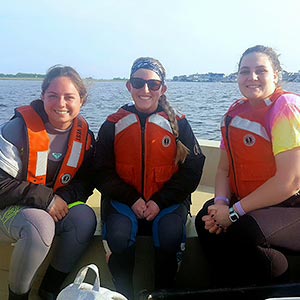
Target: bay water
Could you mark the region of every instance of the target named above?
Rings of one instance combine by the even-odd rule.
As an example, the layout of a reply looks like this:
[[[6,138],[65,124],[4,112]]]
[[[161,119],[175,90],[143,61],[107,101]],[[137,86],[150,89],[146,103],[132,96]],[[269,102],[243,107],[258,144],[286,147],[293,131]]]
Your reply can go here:
[[[238,87],[236,83],[206,82],[173,82],[167,82],[168,88],[167,97],[173,107],[185,114],[197,138],[209,140],[220,140],[220,121],[222,116],[233,101],[241,97]],[[87,83],[89,95],[88,101],[82,109],[82,115],[86,118],[90,125],[91,130],[97,135],[99,128],[109,114],[113,113],[122,105],[131,101],[131,97],[125,86],[125,81],[92,81]],[[22,80],[0,80],[0,124],[6,122],[13,114],[16,107],[29,104],[32,101],[40,97],[41,89],[41,81]],[[287,82],[282,85],[284,89],[300,94],[300,83]]]

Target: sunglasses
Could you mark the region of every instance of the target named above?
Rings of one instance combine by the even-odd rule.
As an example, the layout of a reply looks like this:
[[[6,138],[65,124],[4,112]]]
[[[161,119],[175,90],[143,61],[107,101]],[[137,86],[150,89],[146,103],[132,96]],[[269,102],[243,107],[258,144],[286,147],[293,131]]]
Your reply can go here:
[[[159,90],[162,85],[162,81],[160,80],[151,79],[149,80],[145,80],[140,78],[132,77],[131,79],[130,77],[130,82],[133,88],[137,89],[141,89],[142,88],[147,84],[148,88],[153,91],[155,91]]]

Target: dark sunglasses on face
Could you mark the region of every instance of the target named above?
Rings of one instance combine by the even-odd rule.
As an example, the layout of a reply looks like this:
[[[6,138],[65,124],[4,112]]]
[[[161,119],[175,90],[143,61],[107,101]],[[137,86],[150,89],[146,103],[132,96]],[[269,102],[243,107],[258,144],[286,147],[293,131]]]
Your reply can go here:
[[[149,80],[145,80],[141,78],[132,77],[131,79],[130,77],[130,82],[133,88],[138,89],[139,89],[143,88],[146,83],[148,87],[148,88],[153,91],[158,91],[162,84],[162,81],[160,80],[151,79]]]

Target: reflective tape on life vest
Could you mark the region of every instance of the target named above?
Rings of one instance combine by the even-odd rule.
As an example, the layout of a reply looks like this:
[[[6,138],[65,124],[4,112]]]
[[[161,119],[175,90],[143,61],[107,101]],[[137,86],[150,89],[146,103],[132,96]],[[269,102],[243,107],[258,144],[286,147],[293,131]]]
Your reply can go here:
[[[126,116],[118,121],[115,126],[115,135],[117,135],[124,130],[130,126],[138,122],[137,117],[135,114],[130,114]]]
[[[151,123],[155,124],[160,127],[169,132],[172,134],[173,133],[172,129],[170,125],[170,122],[164,117],[158,114],[154,114],[149,117],[149,123]]]
[[[242,118],[238,116],[237,116],[235,117],[234,117],[230,124],[230,126],[250,132],[254,133],[254,134],[258,135],[268,141],[270,141],[270,139],[266,131],[266,130],[261,124],[257,122],[251,121],[248,119]]]
[[[73,143],[71,151],[67,164],[67,166],[71,167],[76,168],[78,167],[78,163],[80,158],[80,156],[82,149],[82,143],[75,141],[73,141]]]
[[[42,176],[46,175],[47,169],[48,151],[45,151],[41,152],[37,152],[37,156],[35,176]]]

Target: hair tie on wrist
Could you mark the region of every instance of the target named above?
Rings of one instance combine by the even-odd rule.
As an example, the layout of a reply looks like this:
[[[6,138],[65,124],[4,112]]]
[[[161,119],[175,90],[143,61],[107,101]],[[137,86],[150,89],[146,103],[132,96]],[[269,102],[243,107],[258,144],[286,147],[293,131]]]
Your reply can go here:
[[[229,206],[230,202],[230,201],[227,197],[223,196],[218,196],[214,198],[214,202],[215,204],[220,201],[221,201],[227,205]]]
[[[242,207],[240,201],[236,202],[233,206],[234,206],[234,210],[238,213],[239,216],[242,216],[246,214],[246,213]]]

